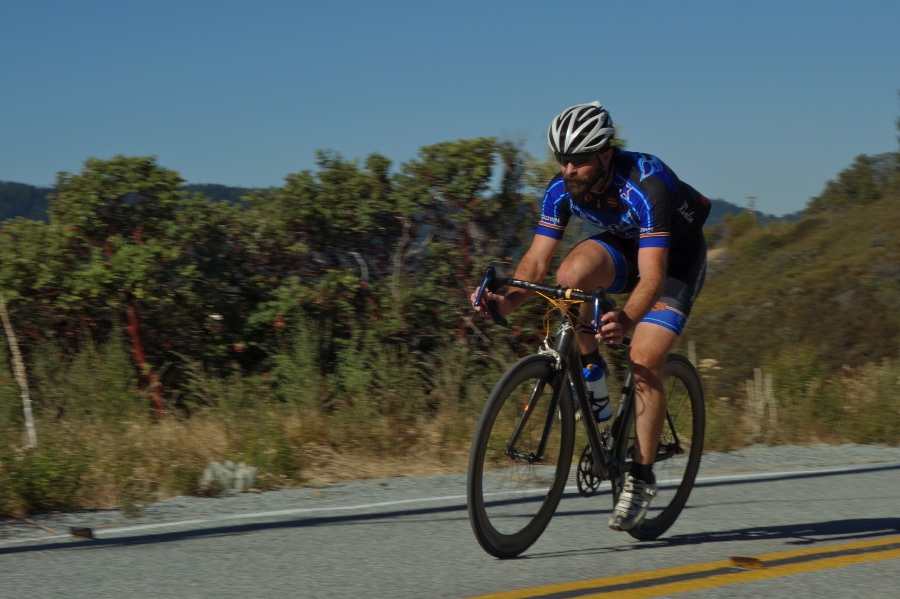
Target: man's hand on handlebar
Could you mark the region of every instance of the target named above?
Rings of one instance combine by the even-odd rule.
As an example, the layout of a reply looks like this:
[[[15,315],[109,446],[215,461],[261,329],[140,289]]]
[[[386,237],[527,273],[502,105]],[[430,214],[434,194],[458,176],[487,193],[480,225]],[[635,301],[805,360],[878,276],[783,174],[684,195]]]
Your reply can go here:
[[[471,294],[470,300],[475,310],[485,316],[489,315],[487,304],[487,300],[493,300],[496,304],[499,312],[501,316],[505,316],[512,311],[506,298],[505,295],[493,293],[485,289],[478,304],[475,304],[478,294],[477,290]]]
[[[599,330],[595,336],[597,340],[604,344],[611,345],[621,344],[625,336],[625,332],[622,325],[619,321],[617,314],[612,311],[602,314]]]

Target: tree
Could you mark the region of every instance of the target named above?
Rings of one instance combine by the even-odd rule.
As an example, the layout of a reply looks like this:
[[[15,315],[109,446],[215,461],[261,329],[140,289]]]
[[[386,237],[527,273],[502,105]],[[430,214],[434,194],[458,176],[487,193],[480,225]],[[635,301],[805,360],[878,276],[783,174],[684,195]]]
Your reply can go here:
[[[66,255],[74,259],[63,280],[56,304],[72,316],[80,315],[85,319],[81,325],[96,326],[122,318],[129,336],[133,358],[138,366],[143,383],[158,414],[164,411],[162,389],[156,368],[147,356],[142,325],[144,312],[164,313],[176,306],[168,284],[173,275],[167,269],[181,258],[182,249],[177,242],[176,213],[187,194],[179,189],[185,183],[176,172],[159,167],[153,157],[127,157],[119,155],[108,160],[88,159],[81,174],[60,173],[56,182],[57,192],[51,196],[50,216],[52,224],[62,229]]]
[[[875,156],[863,155],[858,156],[852,165],[841,172],[836,180],[829,181],[822,194],[812,199],[806,209],[808,214],[830,209],[845,209],[869,204],[881,198],[900,170],[900,153],[884,153]]]
[[[539,209],[539,199],[526,191],[529,164],[518,146],[486,138],[443,143],[421,149],[419,157],[392,173],[390,160],[374,153],[361,164],[329,151],[318,153],[318,171],[288,174],[282,187],[249,191],[239,202],[215,202],[186,190],[179,173],[160,167],[153,158],[116,156],[108,160],[89,159],[80,173],[60,173],[51,202],[49,224],[21,219],[6,222],[0,236],[0,283],[27,346],[50,331],[71,351],[110,340],[123,326],[139,379],[159,413],[164,409],[163,388],[179,389],[189,378],[184,359],[197,361],[214,371],[238,364],[246,371],[266,372],[283,349],[284,332],[318,328],[319,366],[324,374],[361,357],[364,345],[370,354],[415,352],[424,358],[444,341],[448,333],[467,338],[467,298],[487,260],[515,256],[527,242]]]
[[[420,256],[421,269],[418,273],[415,303],[420,303],[444,325],[459,325],[459,309],[446,310],[440,305],[450,300],[456,306],[473,286],[471,276],[476,267],[473,254],[484,247],[483,230],[479,227],[501,211],[501,203],[489,194],[498,144],[492,137],[437,144],[422,148],[417,159],[403,165],[400,173],[395,177],[396,193],[406,205],[412,205],[416,230],[412,235],[413,239],[428,239],[427,249]],[[448,296],[446,290],[457,290]]]
[[[378,154],[369,156],[361,168],[357,161],[347,161],[335,152],[318,152],[319,172],[304,171],[288,175],[282,187],[252,191],[246,198],[248,208],[238,237],[241,249],[240,278],[244,291],[254,296],[256,304],[247,322],[248,338],[270,355],[277,352],[280,334],[305,327],[308,321],[323,330],[335,322],[340,323],[321,348],[320,364],[323,371],[331,371],[342,352],[353,346],[354,330],[377,330],[377,334],[389,337],[397,331],[385,320],[391,309],[391,296],[382,292],[392,274],[392,256],[395,240],[402,235],[404,213],[391,193],[392,185],[389,177],[390,161]]]

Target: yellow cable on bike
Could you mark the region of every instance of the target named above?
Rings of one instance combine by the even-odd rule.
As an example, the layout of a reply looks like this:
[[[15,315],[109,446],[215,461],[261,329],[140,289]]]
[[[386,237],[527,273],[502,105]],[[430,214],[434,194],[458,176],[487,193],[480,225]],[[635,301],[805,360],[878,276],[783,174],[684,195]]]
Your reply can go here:
[[[589,323],[584,321],[579,317],[574,317],[568,308],[574,305],[583,303],[583,300],[575,300],[571,299],[557,300],[538,291],[537,294],[544,298],[550,304],[544,317],[545,339],[550,339],[551,321],[551,315],[555,309],[559,309],[569,321],[572,326],[577,329],[579,323],[589,327]]]

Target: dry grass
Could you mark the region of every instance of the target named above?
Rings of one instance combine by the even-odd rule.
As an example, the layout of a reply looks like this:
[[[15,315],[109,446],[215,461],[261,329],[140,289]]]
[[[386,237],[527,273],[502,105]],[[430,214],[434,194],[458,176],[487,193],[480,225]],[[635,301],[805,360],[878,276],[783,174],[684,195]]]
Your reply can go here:
[[[203,470],[213,461],[243,461],[261,469],[255,488],[264,489],[303,486],[319,487],[347,480],[416,476],[465,472],[468,454],[468,439],[455,438],[453,430],[474,428],[475,418],[467,418],[465,424],[445,418],[420,419],[401,435],[384,421],[350,428],[345,419],[269,407],[253,414],[229,415],[212,410],[187,419],[167,417],[159,421],[140,419],[108,425],[91,421],[74,427],[64,422],[38,421],[39,448],[35,450],[10,449],[0,461],[0,484],[6,492],[0,495],[0,512],[19,516],[46,509],[99,508],[122,507],[139,511],[139,505],[182,494],[199,495],[207,492],[199,486]],[[21,448],[23,439],[17,434],[10,445]],[[62,483],[73,492],[63,495],[58,491]],[[402,444],[391,444],[390,439],[406,438]]]
[[[413,393],[400,397],[396,389],[411,389],[402,385],[386,389],[392,396],[353,394],[354,401],[337,401],[332,409],[285,403],[259,395],[260,387],[231,378],[226,393],[241,395],[195,412],[188,418],[170,415],[159,420],[133,411],[114,419],[107,410],[97,417],[84,412],[64,419],[46,411],[38,418],[39,450],[21,451],[26,441],[23,427],[6,424],[0,429],[0,512],[21,515],[45,509],[122,507],[139,513],[140,505],[180,494],[204,494],[200,484],[202,472],[212,461],[242,461],[259,469],[257,489],[299,486],[319,487],[343,481],[465,472],[470,442],[483,401],[468,398],[487,397],[483,385],[459,370],[456,377],[444,372],[435,391],[424,398]],[[698,360],[707,400],[707,450],[733,450],[752,443],[871,442],[896,444],[900,438],[900,362],[889,360],[822,374],[813,353],[794,349],[761,368],[762,377],[770,373],[777,419],[768,419],[768,409],[758,413],[759,400],[743,393],[725,397],[721,383],[723,370],[716,360],[702,355]],[[14,416],[16,394],[0,389],[0,408]]]
[[[91,507],[112,507],[134,502],[145,502],[163,499],[175,493],[192,490],[197,493],[198,474],[213,460],[221,460],[229,451],[225,425],[219,419],[201,418],[189,420],[167,419],[151,425],[141,421],[126,422],[117,431],[98,426],[81,429],[82,444],[91,447],[92,462],[83,479],[85,505]]]

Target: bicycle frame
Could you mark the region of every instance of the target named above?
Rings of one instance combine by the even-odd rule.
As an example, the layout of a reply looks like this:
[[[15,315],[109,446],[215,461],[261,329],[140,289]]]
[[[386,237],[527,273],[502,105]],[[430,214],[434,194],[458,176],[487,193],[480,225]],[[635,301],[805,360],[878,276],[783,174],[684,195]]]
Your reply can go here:
[[[592,456],[597,456],[592,461],[595,476],[605,480],[613,480],[621,474],[624,466],[615,459],[614,455],[624,455],[624,451],[618,452],[615,450],[629,441],[621,432],[629,418],[634,418],[633,377],[630,368],[626,371],[620,399],[615,416],[606,434],[606,443],[601,436],[601,432],[592,419],[586,384],[582,372],[582,368],[575,350],[575,340],[576,332],[569,322],[565,321],[561,325],[557,334],[555,349],[562,354],[567,377],[575,393],[579,408],[582,414],[581,420],[590,448]]]
[[[551,406],[545,423],[541,442],[536,453],[525,455],[515,450],[519,436],[530,418],[536,399],[544,388],[536,386],[528,405],[523,409],[523,413],[506,446],[506,455],[527,460],[530,464],[543,462],[543,455],[560,399],[560,391],[567,381],[574,390],[576,400],[582,415],[591,415],[586,386],[579,361],[575,357],[575,341],[576,331],[568,321],[564,321],[559,327],[552,350],[544,349],[538,353],[551,354],[556,360],[557,377],[563,377],[562,385],[557,385],[551,401]],[[633,418],[633,381],[630,369],[626,373],[621,399],[616,415],[608,435],[609,443],[604,443],[599,430],[591,417],[585,416],[581,419],[592,455],[600,457],[592,460],[594,475],[603,480],[612,480],[620,475],[624,466],[615,459],[617,444],[627,443],[627,438],[619,434],[628,418]]]
[[[566,378],[560,383],[568,382],[575,393],[575,397],[582,415],[581,419],[591,452],[594,475],[602,480],[611,480],[620,476],[626,466],[615,459],[614,455],[625,455],[623,444],[629,441],[621,432],[630,418],[634,418],[633,377],[630,368],[626,371],[616,415],[606,435],[606,444],[591,416],[587,389],[582,373],[582,368],[576,352],[576,330],[565,316],[556,333],[553,349],[545,347],[538,352],[551,355],[555,359],[557,376]],[[485,289],[493,291],[506,284],[537,291],[552,289],[555,297],[593,302],[594,322],[599,322],[602,312],[614,305],[601,288],[590,294],[558,286],[554,288],[539,284],[499,277],[493,265],[485,269],[485,278],[476,296],[475,305],[480,302]],[[536,454],[524,455],[515,450],[518,438],[530,418],[534,402],[542,390],[536,388],[506,446],[506,455],[525,459],[532,463],[541,462],[546,443],[563,385],[557,385],[551,401],[552,408],[544,425],[544,436]],[[507,327],[506,319],[499,315],[495,307],[488,303],[492,319],[499,324]]]

